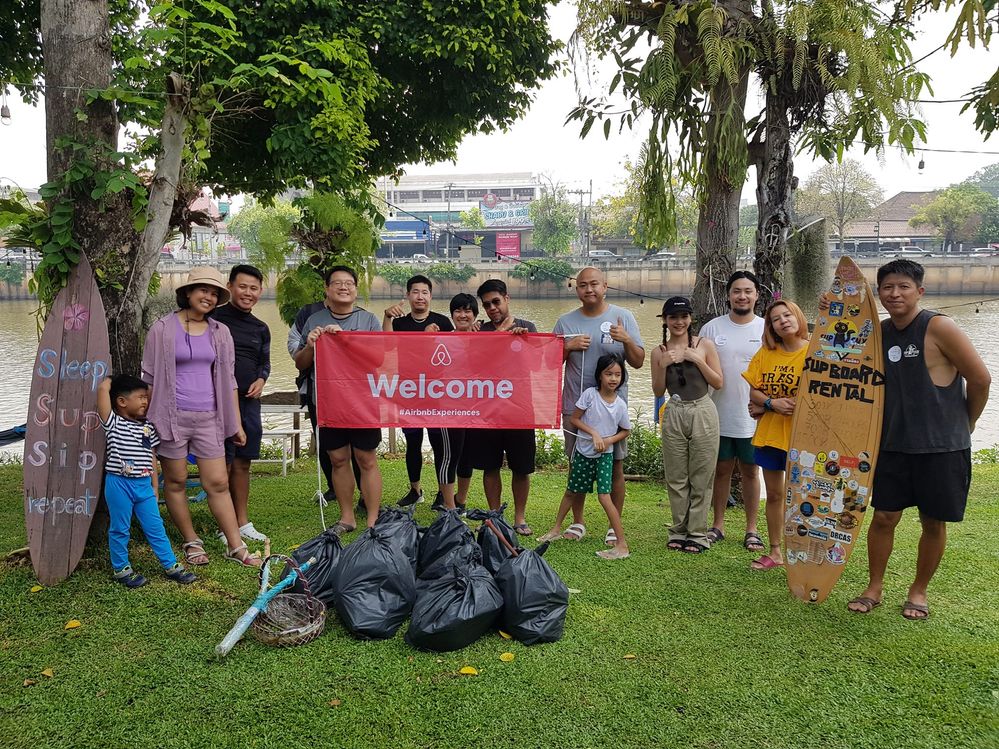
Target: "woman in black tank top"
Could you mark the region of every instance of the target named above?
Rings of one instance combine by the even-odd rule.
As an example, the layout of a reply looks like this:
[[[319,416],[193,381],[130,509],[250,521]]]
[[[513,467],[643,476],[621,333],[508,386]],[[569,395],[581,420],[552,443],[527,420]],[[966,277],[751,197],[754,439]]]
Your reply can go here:
[[[718,417],[715,405],[709,396],[709,387],[719,389],[723,381],[719,358],[713,341],[695,336],[690,331],[692,309],[687,298],[674,297],[665,302],[661,316],[663,320],[663,343],[652,351],[652,377],[654,394],[660,396],[670,393],[661,419],[664,471],[673,519],[667,549],[699,553],[709,548],[707,519],[710,506],[719,439]]]

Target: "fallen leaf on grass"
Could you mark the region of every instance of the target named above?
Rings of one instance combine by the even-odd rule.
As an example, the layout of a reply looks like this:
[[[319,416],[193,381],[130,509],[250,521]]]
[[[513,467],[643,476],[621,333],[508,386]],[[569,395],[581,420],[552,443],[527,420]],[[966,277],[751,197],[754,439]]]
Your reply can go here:
[[[470,666],[465,666],[460,669],[458,673],[462,675],[466,675],[475,676],[479,675],[479,671],[475,668]]]
[[[508,663],[511,662],[515,659],[515,655],[510,652],[503,652],[499,657],[500,661]]]
[[[49,678],[53,678],[54,677],[54,673],[53,669],[50,667],[41,671],[41,675]]]
[[[634,654],[629,654],[631,653],[623,655],[624,659],[629,660],[634,660],[638,657]]]
[[[330,700],[329,705],[333,707],[337,707],[341,705],[342,701],[339,699],[334,699]]]
[[[32,593],[36,593],[41,591],[44,590],[43,586],[39,585],[35,585],[30,588],[30,592]]]
[[[37,681],[32,679],[25,679],[23,682],[23,687],[28,687],[37,684]]]
[[[69,630],[78,628],[82,626],[82,624],[79,620],[75,619],[71,619],[65,624],[64,629]]]
[[[571,588],[567,588],[568,592],[571,594],[575,594],[582,593],[580,589]]]
[[[501,630],[499,630],[499,635],[504,639],[510,640],[512,637],[511,635]]]

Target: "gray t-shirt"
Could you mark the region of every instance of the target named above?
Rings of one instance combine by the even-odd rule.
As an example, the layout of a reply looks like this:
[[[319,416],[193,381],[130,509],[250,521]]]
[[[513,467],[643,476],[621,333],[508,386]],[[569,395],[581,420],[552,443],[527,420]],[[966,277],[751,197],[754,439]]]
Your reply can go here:
[[[626,400],[619,396],[611,403],[606,402],[600,395],[597,387],[590,387],[585,390],[575,404],[575,408],[583,410],[582,422],[596,430],[602,437],[611,437],[621,429],[630,430],[631,426]],[[587,457],[595,458],[601,455],[595,449],[592,437],[584,431],[579,431],[575,446],[576,451]],[[610,444],[604,452],[612,453],[615,446]]]
[[[610,327],[621,320],[625,329],[637,345],[644,349],[637,321],[629,310],[610,304],[602,314],[594,317],[587,316],[578,308],[561,316],[552,330],[555,335],[588,334],[591,340],[589,348],[585,351],[572,351],[565,363],[564,374],[562,408],[563,413],[571,413],[583,389],[596,386],[594,372],[599,357],[610,352],[625,357],[624,344],[613,340],[610,335]],[[628,395],[626,383],[617,392],[626,402]]]
[[[334,316],[326,306],[322,308],[308,317],[302,328],[300,340],[297,350],[301,350],[306,346],[309,333],[316,328],[336,324],[344,331],[363,331],[382,332],[382,325],[378,318],[372,313],[356,306],[347,316]],[[315,390],[314,383],[315,371],[314,366],[310,373],[310,380],[313,402],[315,402]]]

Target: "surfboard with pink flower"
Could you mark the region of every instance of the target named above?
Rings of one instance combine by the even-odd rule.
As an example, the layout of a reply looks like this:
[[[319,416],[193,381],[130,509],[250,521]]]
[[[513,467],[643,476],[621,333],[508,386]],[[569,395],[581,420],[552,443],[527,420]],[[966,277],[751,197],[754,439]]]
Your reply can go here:
[[[109,337],[104,308],[90,264],[83,256],[71,273],[66,287],[59,293],[45,323],[33,369],[25,439],[24,468],[24,503],[28,543],[32,564],[40,584],[52,585],[71,575],[81,559],[100,493],[105,449],[105,437],[96,408],[98,383],[110,373]]]

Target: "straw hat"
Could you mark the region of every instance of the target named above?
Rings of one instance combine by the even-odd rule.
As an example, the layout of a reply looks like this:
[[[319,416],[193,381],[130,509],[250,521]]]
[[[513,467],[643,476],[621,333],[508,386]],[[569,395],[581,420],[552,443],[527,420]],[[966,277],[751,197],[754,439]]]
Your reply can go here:
[[[196,286],[209,286],[218,290],[218,306],[226,304],[230,297],[230,293],[220,272],[214,268],[206,266],[199,266],[191,270],[185,283],[177,288],[178,295],[185,294],[192,288]]]

